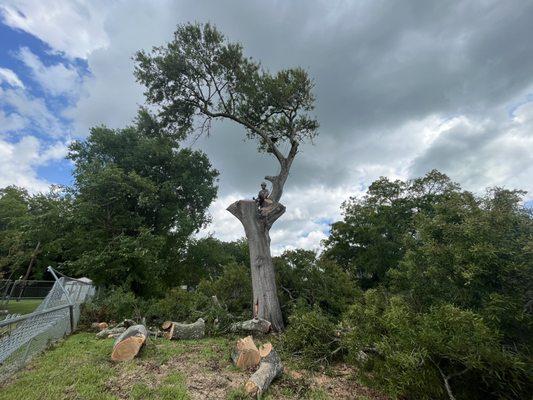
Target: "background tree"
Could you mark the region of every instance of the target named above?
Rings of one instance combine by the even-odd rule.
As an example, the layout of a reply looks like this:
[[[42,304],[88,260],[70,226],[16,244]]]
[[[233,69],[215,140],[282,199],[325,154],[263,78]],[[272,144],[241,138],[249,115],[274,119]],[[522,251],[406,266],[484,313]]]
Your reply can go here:
[[[159,122],[166,127],[172,127],[174,131],[188,131],[199,128],[200,133],[208,133],[213,119],[231,120],[244,128],[248,137],[257,141],[259,151],[272,154],[281,167],[277,175],[264,177],[272,183],[272,192],[270,196],[274,204],[259,215],[255,202],[242,200],[231,205],[228,210],[242,222],[249,243],[252,278],[254,315],[270,320],[273,328],[279,331],[283,329],[283,321],[277,294],[274,269],[270,253],[270,242],[269,231],[272,225],[285,211],[285,207],[279,203],[292,164],[302,141],[313,139],[317,133],[318,122],[308,114],[313,108],[314,98],[312,92],[313,84],[304,70],[300,68],[288,69],[272,74],[262,69],[258,63],[244,56],[242,45],[225,41],[224,36],[211,25],[188,24],[178,27],[172,41],[165,46],[155,48],[149,53],[141,51],[136,54],[136,78],[147,87],[145,94],[148,101],[159,107]],[[281,150],[285,144],[289,148],[285,154]]]
[[[72,208],[72,199],[63,188],[55,186],[51,188],[49,192],[31,195],[24,189],[11,186],[0,190],[0,269],[6,277],[43,278],[46,266],[50,265],[55,266],[64,261],[64,250],[68,243],[66,239],[68,232],[67,222]]]
[[[135,124],[127,128],[114,130],[104,127],[93,128],[87,141],[72,143],[69,158],[75,162],[74,172],[75,182],[73,192],[75,199],[73,215],[72,250],[66,267],[75,275],[86,275],[94,279],[96,283],[108,285],[125,285],[138,294],[153,294],[165,287],[165,278],[169,273],[169,255],[174,255],[175,248],[184,249],[189,236],[207,222],[206,210],[216,195],[215,179],[218,173],[212,169],[207,157],[202,152],[179,148],[179,137],[160,129],[145,111],[141,110]]]
[[[379,178],[370,185],[366,195],[362,198],[352,197],[342,204],[344,219],[333,223],[330,235],[325,242],[326,248],[323,257],[333,260],[359,280],[362,288],[367,289],[385,283],[388,270],[397,266],[404,255],[406,250],[405,242],[415,238],[417,234],[414,218],[419,214],[432,215],[436,206],[458,190],[458,185],[450,180],[447,176],[433,169],[423,177],[405,182],[398,180],[392,181],[385,177]]]
[[[395,397],[446,399],[511,399],[526,398],[533,385],[527,365],[530,364],[533,332],[532,294],[533,260],[532,254],[533,220],[531,211],[522,206],[523,192],[494,188],[481,197],[464,190],[440,173],[432,171],[424,177],[405,182],[391,182],[382,178],[372,184],[363,199],[352,198],[345,206],[345,219],[334,225],[325,256],[338,260],[344,267],[358,275],[365,291],[344,315],[343,330],[348,359],[358,365],[362,375],[370,382]],[[379,249],[392,249],[380,254]]]

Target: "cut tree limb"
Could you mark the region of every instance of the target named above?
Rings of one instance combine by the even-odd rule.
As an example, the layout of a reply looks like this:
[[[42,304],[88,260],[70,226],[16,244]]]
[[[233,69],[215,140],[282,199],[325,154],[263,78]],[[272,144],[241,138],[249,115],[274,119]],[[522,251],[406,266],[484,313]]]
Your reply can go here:
[[[103,339],[107,338],[111,335],[121,334],[125,332],[127,328],[121,327],[115,327],[113,328],[107,328],[102,330],[96,334],[96,338],[99,339]]]
[[[247,394],[259,397],[267,390],[273,380],[282,374],[283,370],[283,366],[280,358],[276,351],[270,345],[270,350],[266,356],[262,358],[258,369],[249,379],[246,383],[244,388]]]
[[[245,331],[248,332],[264,334],[270,332],[271,328],[271,323],[265,319],[259,318],[254,318],[247,321],[239,322],[231,324],[230,329],[233,332]]]
[[[168,339],[199,339],[205,337],[205,322],[201,317],[197,321],[191,324],[186,324],[175,322],[169,321],[165,321],[162,326],[162,330],[167,330],[165,337]]]
[[[132,360],[139,352],[141,348],[145,343],[148,336],[148,331],[144,325],[133,325],[126,329],[120,336],[116,338],[111,356],[112,361],[123,361]]]
[[[257,366],[261,359],[260,351],[259,351],[254,342],[252,336],[248,336],[238,340],[231,354],[231,357],[235,366],[242,369],[246,369]]]

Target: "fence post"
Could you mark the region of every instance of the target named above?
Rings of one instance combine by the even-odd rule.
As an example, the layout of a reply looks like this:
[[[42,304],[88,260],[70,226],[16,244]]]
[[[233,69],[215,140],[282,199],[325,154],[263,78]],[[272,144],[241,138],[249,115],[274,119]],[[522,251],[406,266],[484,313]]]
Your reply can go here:
[[[71,303],[69,306],[69,310],[70,324],[71,329],[70,333],[72,334],[73,333],[75,328],[74,313],[74,307]]]

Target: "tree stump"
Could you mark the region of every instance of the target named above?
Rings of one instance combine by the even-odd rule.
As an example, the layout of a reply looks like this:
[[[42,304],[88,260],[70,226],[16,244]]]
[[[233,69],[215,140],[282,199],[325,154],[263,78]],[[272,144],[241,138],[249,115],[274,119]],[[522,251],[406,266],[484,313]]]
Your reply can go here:
[[[133,325],[124,331],[120,336],[116,338],[111,356],[112,361],[123,361],[132,360],[139,352],[141,348],[145,343],[148,336],[148,331],[144,325]]]
[[[201,317],[197,321],[191,324],[186,324],[175,322],[169,321],[165,321],[162,325],[162,329],[167,331],[164,336],[168,339],[202,339],[205,335],[205,322]]]

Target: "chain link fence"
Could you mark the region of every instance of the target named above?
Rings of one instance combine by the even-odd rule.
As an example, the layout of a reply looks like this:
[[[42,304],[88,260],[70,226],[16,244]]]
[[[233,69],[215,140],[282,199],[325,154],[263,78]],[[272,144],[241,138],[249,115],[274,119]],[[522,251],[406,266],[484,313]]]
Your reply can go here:
[[[94,295],[94,288],[90,280],[79,280],[64,276],[58,277],[55,271],[49,266],[49,271],[54,275],[55,283],[48,294],[34,312],[20,316],[16,316],[0,321],[0,383],[17,370],[23,367],[27,361],[44,350],[52,343],[73,332],[79,320],[81,305]]]
[[[17,301],[23,299],[42,299],[47,295],[55,283],[55,281],[37,280],[4,280],[0,279],[0,307],[6,304],[10,301]]]

